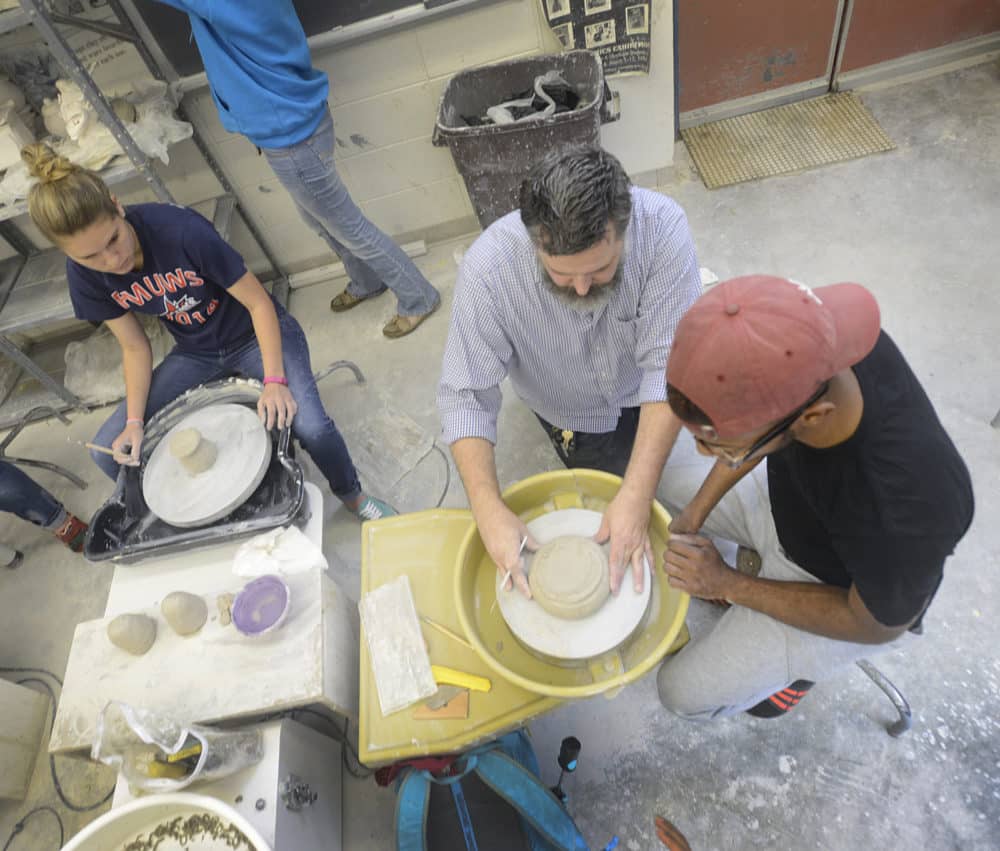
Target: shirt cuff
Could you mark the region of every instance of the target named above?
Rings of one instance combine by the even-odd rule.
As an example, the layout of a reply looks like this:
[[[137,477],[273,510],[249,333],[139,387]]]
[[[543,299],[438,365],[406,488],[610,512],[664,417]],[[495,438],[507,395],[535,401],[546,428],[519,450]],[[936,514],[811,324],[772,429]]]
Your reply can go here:
[[[485,439],[495,445],[497,441],[497,434],[496,417],[485,411],[469,410],[455,410],[441,413],[442,429],[442,438],[448,446],[461,439],[473,437]]]
[[[638,396],[639,404],[658,402],[665,402],[667,397],[666,388],[666,378],[664,370],[659,369],[657,370],[644,372],[641,381]]]

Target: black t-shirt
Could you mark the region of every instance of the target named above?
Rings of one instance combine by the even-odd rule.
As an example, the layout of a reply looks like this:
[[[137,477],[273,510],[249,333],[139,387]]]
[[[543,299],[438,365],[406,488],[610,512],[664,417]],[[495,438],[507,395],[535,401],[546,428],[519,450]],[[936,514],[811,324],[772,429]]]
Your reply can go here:
[[[771,507],[781,545],[790,559],[825,583],[847,588],[854,584],[865,606],[878,621],[887,626],[905,625],[925,610],[941,581],[944,561],[968,528],[973,514],[973,496],[969,471],[942,426],[921,385],[891,339],[883,331],[873,351],[853,368],[863,396],[864,410],[858,429],[846,442],[821,450],[795,443],[767,458]]]
[[[143,253],[143,268],[123,275],[97,272],[67,259],[67,274],[71,298],[77,318],[98,322],[119,317],[132,310],[158,316],[182,350],[215,353],[253,335],[252,319],[246,308],[226,291],[247,272],[243,258],[218,233],[210,222],[193,210],[170,204],[152,203],[129,206],[124,215],[135,230]]]

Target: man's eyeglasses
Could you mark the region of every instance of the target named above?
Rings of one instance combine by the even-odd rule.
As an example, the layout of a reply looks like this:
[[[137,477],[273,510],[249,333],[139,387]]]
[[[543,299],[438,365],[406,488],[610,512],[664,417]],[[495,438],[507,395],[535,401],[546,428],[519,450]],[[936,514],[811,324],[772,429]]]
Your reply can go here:
[[[696,441],[732,469],[738,468],[769,443],[785,432],[794,424],[804,411],[820,399],[828,390],[829,382],[825,382],[813,396],[794,411],[781,420],[772,428],[750,445],[746,450],[736,451],[715,444],[709,443],[695,435]]]

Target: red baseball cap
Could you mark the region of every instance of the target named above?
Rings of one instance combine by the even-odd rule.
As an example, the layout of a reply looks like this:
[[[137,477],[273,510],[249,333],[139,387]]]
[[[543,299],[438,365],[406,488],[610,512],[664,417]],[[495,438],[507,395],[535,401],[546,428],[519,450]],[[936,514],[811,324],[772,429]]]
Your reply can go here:
[[[805,403],[831,377],[869,355],[880,334],[880,310],[871,292],[856,283],[842,283],[815,289],[776,276],[752,275],[721,282],[697,300],[678,324],[667,366],[668,381],[708,416],[719,438],[735,438],[780,420]]]

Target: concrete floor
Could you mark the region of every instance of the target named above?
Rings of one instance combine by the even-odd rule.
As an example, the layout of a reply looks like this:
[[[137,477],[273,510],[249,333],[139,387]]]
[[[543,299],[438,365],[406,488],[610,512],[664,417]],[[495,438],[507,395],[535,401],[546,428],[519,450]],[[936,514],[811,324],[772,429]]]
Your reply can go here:
[[[944,585],[925,620],[925,636],[876,660],[914,704],[914,729],[899,740],[888,737],[883,726],[893,715],[890,703],[856,668],[820,683],[788,718],[773,722],[742,717],[697,727],[668,715],[658,705],[653,677],[646,677],[611,700],[600,698],[569,704],[530,725],[545,779],[555,783],[559,741],[572,734],[584,743],[578,771],[567,782],[572,812],[592,847],[601,848],[615,835],[627,851],[657,848],[652,815],[664,814],[685,831],[695,851],[789,845],[822,849],[1000,848],[1000,663],[996,658],[1000,629],[989,602],[997,599],[1000,531],[989,521],[1000,513],[1000,432],[988,426],[1000,403],[1000,385],[993,359],[1000,322],[1000,293],[992,282],[1000,265],[1000,67],[991,63],[931,79],[863,93],[863,98],[898,146],[897,151],[806,173],[708,192],[702,185],[681,145],[660,189],[678,199],[689,215],[701,264],[722,278],[754,271],[775,272],[817,285],[850,279],[870,286],[881,302],[884,322],[919,375],[972,472],[977,494],[977,521],[948,565]],[[387,422],[388,415],[409,417],[418,435],[437,436],[434,398],[457,254],[469,241],[436,246],[419,264],[445,295],[445,307],[414,336],[388,343],[379,332],[393,308],[388,297],[361,306],[347,316],[332,316],[324,306],[342,280],[297,291],[290,303],[310,338],[315,368],[347,356],[362,366],[370,382],[358,388],[343,371],[322,382],[321,392],[335,418]],[[63,672],[76,622],[102,615],[112,570],[73,558],[44,534],[8,515],[0,519],[0,538],[25,549],[28,558],[18,572],[0,574],[0,662]],[[83,475],[91,484],[83,493],[48,473],[38,477],[75,511],[87,517],[111,492],[83,452],[64,438],[89,439],[108,411],[74,416],[70,428],[53,421],[30,427],[12,448],[19,454],[49,457]],[[501,418],[498,466],[503,485],[559,464],[529,411],[508,392]],[[366,781],[346,780],[344,847],[352,851],[391,848],[392,795]],[[355,521],[330,505],[324,543],[335,574],[356,594],[360,544]],[[432,451],[387,494],[404,511],[433,506],[444,485],[444,462]],[[97,800],[114,780],[108,771],[70,763],[60,767],[67,793],[78,801]],[[29,807],[56,802],[44,761],[40,760],[26,802],[0,805],[0,842]],[[54,849],[56,829],[47,815],[33,818],[11,848]],[[445,505],[465,506],[462,488],[453,476]],[[694,603],[689,624],[695,632],[713,613]],[[74,816],[61,807],[69,836],[94,815]]]

